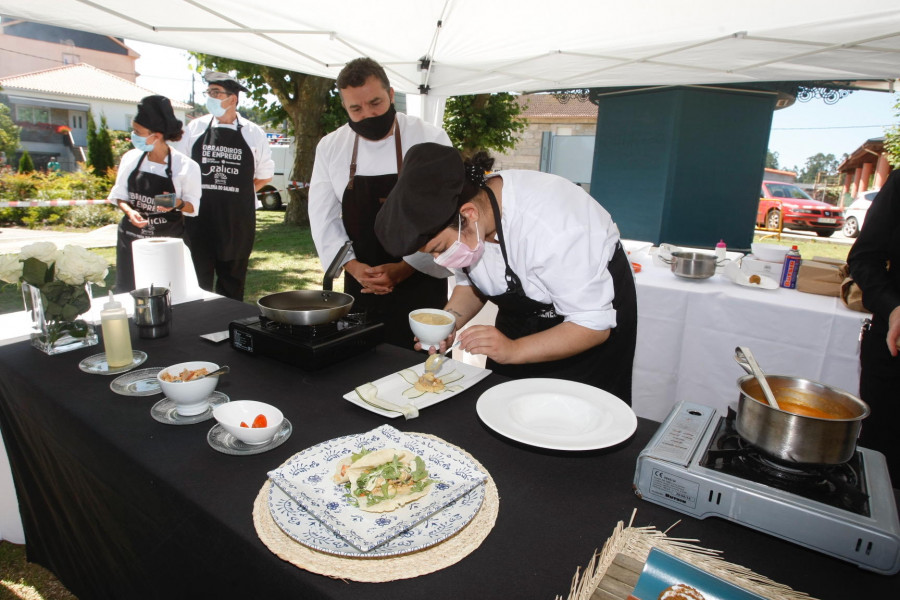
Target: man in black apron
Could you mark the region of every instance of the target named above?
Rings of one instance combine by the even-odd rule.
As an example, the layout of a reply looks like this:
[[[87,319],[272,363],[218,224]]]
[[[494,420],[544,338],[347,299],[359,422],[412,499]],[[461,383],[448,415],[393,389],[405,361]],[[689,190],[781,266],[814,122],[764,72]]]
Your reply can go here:
[[[350,118],[348,125],[324,138],[319,148],[328,147],[334,141],[352,136],[352,150],[349,156],[339,154],[340,158],[349,161],[350,171],[340,199],[340,212],[344,233],[352,242],[353,255],[345,264],[344,291],[354,297],[353,313],[366,313],[368,320],[384,322],[385,342],[412,348],[408,317],[409,311],[419,308],[444,306],[447,296],[447,279],[434,277],[415,269],[403,260],[386,252],[375,235],[373,227],[377,214],[397,180],[403,157],[402,123],[414,137],[408,144],[427,139],[449,140],[443,132],[405,115],[398,115],[393,105],[393,93],[382,68],[370,59],[358,59],[348,64],[338,77],[337,83],[342,95],[342,102]],[[324,248],[316,199],[333,195],[334,181],[317,183],[317,175],[324,167],[318,150],[310,196],[310,221],[323,265],[328,265],[333,258]],[[372,166],[360,163],[360,145],[387,140],[379,151],[387,154],[383,167],[397,170],[383,174],[359,175],[358,169]]]
[[[272,179],[268,172],[265,179],[258,172],[258,164],[247,138],[245,127],[254,128],[252,132],[259,139],[258,127],[239,116],[236,109],[240,92],[249,90],[225,73],[208,73],[203,74],[208,84],[207,105],[211,114],[208,123],[199,119],[189,124],[188,153],[201,167],[203,195],[202,208],[197,217],[188,222],[187,238],[200,287],[237,300],[243,300],[246,275],[255,236],[256,191]],[[220,126],[224,124],[234,124],[235,128]]]

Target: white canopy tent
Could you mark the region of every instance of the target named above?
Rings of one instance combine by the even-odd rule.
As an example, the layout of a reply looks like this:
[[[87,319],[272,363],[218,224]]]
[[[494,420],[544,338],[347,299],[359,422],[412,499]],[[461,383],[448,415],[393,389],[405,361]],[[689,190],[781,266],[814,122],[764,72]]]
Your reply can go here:
[[[368,55],[386,67],[395,90],[412,94],[426,92],[429,100],[472,93],[603,87],[733,83],[767,81],[842,81],[875,80],[875,89],[889,89],[900,75],[900,4],[895,0],[869,0],[860,3],[834,0],[761,0],[751,3],[734,0],[557,0],[553,2],[522,0],[387,0],[377,3],[360,0],[253,2],[241,0],[0,0],[0,13],[42,23],[128,38],[334,78],[347,60]]]

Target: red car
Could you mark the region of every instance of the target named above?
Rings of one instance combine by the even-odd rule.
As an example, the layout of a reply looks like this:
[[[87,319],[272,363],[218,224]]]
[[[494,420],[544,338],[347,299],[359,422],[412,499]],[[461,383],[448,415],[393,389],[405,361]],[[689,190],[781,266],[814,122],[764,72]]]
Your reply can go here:
[[[757,227],[764,227],[768,229],[776,229],[780,226],[785,229],[813,231],[819,236],[829,237],[843,228],[844,220],[842,209],[827,203],[815,200],[794,184],[775,181],[763,181],[756,222]]]

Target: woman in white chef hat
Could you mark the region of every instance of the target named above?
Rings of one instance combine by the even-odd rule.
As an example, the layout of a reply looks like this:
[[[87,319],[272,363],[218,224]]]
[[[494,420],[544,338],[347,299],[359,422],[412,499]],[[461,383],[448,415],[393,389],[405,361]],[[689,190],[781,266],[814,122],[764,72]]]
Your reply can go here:
[[[606,210],[579,186],[552,174],[521,170],[501,171],[487,175],[494,162],[483,152],[465,163],[457,150],[431,142],[413,146],[405,156],[399,178],[376,219],[375,231],[385,250],[398,257],[420,250],[434,255],[436,263],[453,270],[457,282],[445,309],[457,316],[457,330],[440,346],[442,352],[461,329],[490,300],[500,309],[494,326],[472,326],[457,335],[462,350],[487,356],[489,369],[514,378],[547,377],[578,381],[602,388],[630,404],[637,317],[634,276],[619,239],[619,231]]]

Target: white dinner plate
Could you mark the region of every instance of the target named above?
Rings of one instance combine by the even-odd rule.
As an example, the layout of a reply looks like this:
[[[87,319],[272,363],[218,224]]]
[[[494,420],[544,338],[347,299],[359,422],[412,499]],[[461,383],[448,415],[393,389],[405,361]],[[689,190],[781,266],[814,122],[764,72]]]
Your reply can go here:
[[[581,383],[557,379],[528,378],[511,381],[497,385],[482,394],[476,405],[477,414],[486,425],[503,436],[528,445],[550,449],[573,451],[593,450],[612,446],[628,439],[636,431],[637,423],[635,413],[625,402],[604,390]]]
[[[742,286],[756,289],[775,290],[779,288],[779,285],[777,281],[767,276],[759,275],[760,281],[759,283],[751,283],[749,280],[750,276],[744,274],[743,277],[739,275],[732,279],[731,280],[735,283]]]

